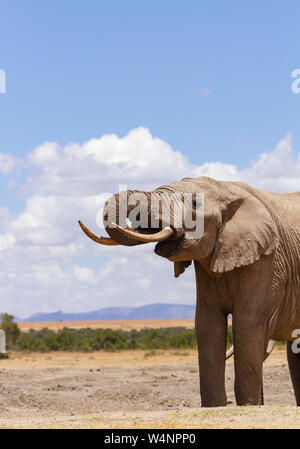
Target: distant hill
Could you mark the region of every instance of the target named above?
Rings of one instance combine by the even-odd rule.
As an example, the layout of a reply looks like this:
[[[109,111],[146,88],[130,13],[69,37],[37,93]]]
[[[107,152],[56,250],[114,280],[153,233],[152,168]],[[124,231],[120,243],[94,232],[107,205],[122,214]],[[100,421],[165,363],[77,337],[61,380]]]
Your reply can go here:
[[[83,313],[65,313],[61,311],[58,311],[50,313],[37,313],[25,319],[17,321],[25,322],[60,321],[80,321],[103,320],[126,320],[149,319],[169,319],[194,318],[195,314],[195,306],[190,305],[170,304],[162,304],[158,303],[137,307],[117,307],[105,308],[94,311]]]

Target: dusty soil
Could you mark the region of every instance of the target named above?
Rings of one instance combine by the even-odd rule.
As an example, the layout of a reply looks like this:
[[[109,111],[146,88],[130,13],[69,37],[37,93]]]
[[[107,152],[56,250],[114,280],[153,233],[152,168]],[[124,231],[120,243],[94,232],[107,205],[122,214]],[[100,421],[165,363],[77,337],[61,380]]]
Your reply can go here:
[[[35,354],[11,354],[10,360],[0,360],[0,428],[111,428],[132,427],[188,428],[279,427],[300,427],[300,413],[295,405],[286,359],[285,351],[275,350],[265,364],[264,373],[265,407],[236,407],[234,403],[233,384],[234,376],[232,359],[227,362],[226,379],[228,398],[228,408],[200,409],[199,380],[196,350],[179,351],[123,351],[119,353],[96,352],[91,354],[65,353]]]

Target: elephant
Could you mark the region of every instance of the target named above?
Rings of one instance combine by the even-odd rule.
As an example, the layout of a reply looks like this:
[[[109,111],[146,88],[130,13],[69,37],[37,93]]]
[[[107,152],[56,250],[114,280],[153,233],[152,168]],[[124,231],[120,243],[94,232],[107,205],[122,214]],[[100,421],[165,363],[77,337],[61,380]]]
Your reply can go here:
[[[280,194],[254,188],[243,182],[224,181],[202,176],[194,178],[187,178],[164,185],[150,192],[130,190],[117,193],[106,202],[103,212],[104,225],[109,237],[102,237],[93,233],[80,221],[80,225],[89,238],[101,244],[133,246],[152,242],[156,242],[154,253],[174,263],[175,277],[179,277],[193,261],[196,281],[196,302],[195,329],[199,363],[201,407],[226,406],[225,373],[228,316],[232,315],[235,378],[234,389],[237,405],[263,405],[263,361],[272,349],[275,341],[286,341],[288,362],[296,403],[300,405],[300,352],[297,338],[300,330],[300,192]],[[194,217],[198,209],[202,208],[203,229],[201,235],[191,237],[191,233],[184,223],[177,225],[176,217],[184,216],[183,199],[186,194],[192,197],[190,211]],[[127,201],[130,195],[141,196],[135,216],[137,224],[132,225],[128,217],[134,209],[133,202]],[[172,198],[168,221],[162,205],[168,198]],[[138,221],[142,214],[148,217],[148,223],[141,225]],[[156,225],[149,224],[150,215],[155,210]],[[200,197],[203,203],[193,199]],[[227,355],[233,354],[232,348]]]

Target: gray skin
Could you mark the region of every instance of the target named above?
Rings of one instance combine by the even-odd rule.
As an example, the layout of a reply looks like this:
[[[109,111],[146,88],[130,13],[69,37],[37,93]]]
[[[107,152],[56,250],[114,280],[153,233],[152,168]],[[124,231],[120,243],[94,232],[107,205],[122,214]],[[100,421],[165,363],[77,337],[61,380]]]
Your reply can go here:
[[[158,243],[155,248],[155,253],[173,262],[176,278],[194,261],[197,289],[197,300],[195,325],[199,359],[201,402],[202,407],[226,406],[225,375],[226,340],[227,336],[227,316],[232,313],[233,339],[234,343],[235,393],[237,405],[262,405],[263,399],[262,366],[269,340],[288,341],[287,349],[289,366],[297,405],[300,405],[300,354],[295,354],[291,348],[293,331],[300,328],[300,193],[278,194],[255,189],[244,183],[219,181],[207,177],[187,178],[156,189],[153,193],[159,196],[177,192],[204,193],[204,235],[198,239],[188,239],[184,228],[174,230],[174,234],[166,240]],[[140,243],[123,235],[110,223],[106,223],[106,229],[111,238],[120,244],[132,246]],[[152,233],[158,229],[135,229],[141,233]],[[109,206],[105,205],[104,218],[108,216]],[[161,217],[161,228],[165,217]],[[149,201],[145,207],[151,208]],[[180,206],[175,204],[174,211]]]

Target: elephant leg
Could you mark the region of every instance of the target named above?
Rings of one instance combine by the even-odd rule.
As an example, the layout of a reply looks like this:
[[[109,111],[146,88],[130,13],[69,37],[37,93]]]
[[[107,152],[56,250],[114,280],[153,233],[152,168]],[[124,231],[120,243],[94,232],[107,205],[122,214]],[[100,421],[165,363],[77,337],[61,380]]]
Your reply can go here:
[[[240,272],[239,283],[239,287],[233,303],[233,319],[232,323],[233,333],[235,375],[235,395],[237,405],[262,405],[264,401],[263,398],[263,363],[270,338],[274,329],[274,322],[273,318],[279,303],[282,299],[280,292],[273,292],[271,286],[275,268],[272,260],[266,257],[257,262]]]
[[[200,378],[201,407],[211,407],[226,406],[227,402],[225,387],[225,362],[226,350],[227,328],[227,315],[220,310],[215,309],[206,304],[203,299],[198,299],[197,304],[195,325],[198,350]]]
[[[262,381],[261,396],[261,405],[264,405],[264,394],[263,381]]]
[[[266,333],[263,326],[258,326],[256,322],[248,319],[239,320],[233,319],[233,329],[234,351],[235,357],[234,361],[235,369],[235,395],[237,405],[263,405],[263,375],[262,370],[266,343]]]
[[[294,353],[292,350],[292,344],[293,342],[288,341],[287,344],[287,356],[289,368],[295,396],[297,406],[300,406],[300,353]]]

